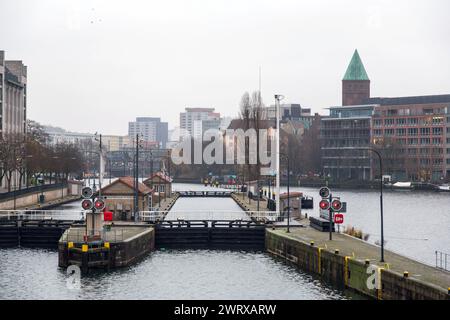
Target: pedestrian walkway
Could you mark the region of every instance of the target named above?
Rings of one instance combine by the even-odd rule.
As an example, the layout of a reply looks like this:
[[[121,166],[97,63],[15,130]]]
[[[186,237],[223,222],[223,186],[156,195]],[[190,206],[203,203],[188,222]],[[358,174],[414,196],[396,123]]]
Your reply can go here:
[[[285,228],[274,230],[272,231],[293,239],[299,240],[308,244],[314,241],[314,246],[324,248],[333,253],[337,248],[341,255],[348,256],[361,261],[369,260],[371,264],[390,269],[402,274],[406,271],[409,273],[409,277],[431,283],[447,290],[450,286],[450,272],[439,269],[422,263],[385,249],[385,263],[380,262],[380,247],[348,235],[337,233],[333,233],[333,240],[329,241],[329,232],[321,232],[309,227],[309,219],[304,219],[299,222],[305,227],[297,228],[292,228],[288,234]]]
[[[76,195],[68,195],[70,196],[65,196],[65,197],[42,203],[43,204],[37,204],[29,206],[21,207],[17,207],[16,210],[33,210],[48,209],[60,206],[61,205],[68,203],[73,202],[80,199],[80,196]],[[80,211],[81,209],[81,204],[80,206]]]

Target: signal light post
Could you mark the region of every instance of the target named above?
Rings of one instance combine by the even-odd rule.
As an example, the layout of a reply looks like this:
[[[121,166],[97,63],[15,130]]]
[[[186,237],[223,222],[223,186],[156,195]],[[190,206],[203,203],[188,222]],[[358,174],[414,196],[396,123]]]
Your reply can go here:
[[[324,211],[328,211],[329,233],[329,240],[332,241],[333,223],[333,217],[335,212],[338,213],[343,209],[343,205],[339,198],[333,198],[330,189],[327,187],[322,187],[319,191],[319,195],[323,198],[319,203],[320,209]],[[343,222],[343,214],[339,218]],[[323,216],[320,217],[324,218]]]
[[[105,207],[105,203],[101,196],[96,196],[93,191],[91,187],[87,186],[82,189],[82,197],[83,199],[81,205],[83,210],[90,211],[86,213],[86,235],[85,241],[89,241],[87,236],[95,236],[96,226],[101,226],[101,215],[99,214]],[[89,215],[93,216],[89,219]]]

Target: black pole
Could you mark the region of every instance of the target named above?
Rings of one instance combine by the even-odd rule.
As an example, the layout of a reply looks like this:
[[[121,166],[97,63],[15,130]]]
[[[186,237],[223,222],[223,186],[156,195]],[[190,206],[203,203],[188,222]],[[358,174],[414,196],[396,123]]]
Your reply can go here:
[[[134,215],[135,221],[137,221],[138,203],[138,186],[139,184],[138,179],[139,171],[138,173],[139,167],[138,163],[139,161],[139,134],[136,134],[136,145],[135,168],[135,188],[134,211]]]
[[[168,191],[170,191],[169,196],[171,196],[172,189],[171,189],[171,180],[170,182],[171,176],[171,162],[170,151],[168,151],[168,175],[169,183],[169,187],[171,190]]]
[[[260,198],[261,194],[259,186],[259,180],[257,180],[257,198],[258,196],[257,201],[257,211],[261,210],[260,209]]]
[[[13,190],[14,204],[14,210],[16,210],[16,189],[14,185]]]
[[[382,159],[381,155],[377,150],[373,149],[368,149],[374,152],[378,157],[379,158],[380,172],[380,212],[381,232],[381,258],[380,262],[384,262],[384,232],[383,203],[383,176]]]
[[[328,212],[329,210],[329,239],[331,242],[332,238],[332,232],[333,228],[332,221],[332,210],[331,206],[332,200],[332,195],[330,191],[329,200],[329,207],[330,205]]]
[[[287,203],[288,209],[287,207],[288,213],[288,218],[287,229],[287,233],[291,232],[290,231],[290,163],[289,158],[290,157],[286,156],[287,160],[288,179],[287,190]]]

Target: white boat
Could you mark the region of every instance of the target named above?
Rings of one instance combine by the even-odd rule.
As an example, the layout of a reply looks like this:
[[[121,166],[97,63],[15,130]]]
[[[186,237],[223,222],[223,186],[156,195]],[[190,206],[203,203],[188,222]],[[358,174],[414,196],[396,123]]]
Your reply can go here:
[[[438,186],[438,191],[441,192],[450,192],[450,185],[446,184]]]
[[[413,188],[412,182],[397,182],[392,185],[392,186],[393,189],[406,190],[414,189]]]

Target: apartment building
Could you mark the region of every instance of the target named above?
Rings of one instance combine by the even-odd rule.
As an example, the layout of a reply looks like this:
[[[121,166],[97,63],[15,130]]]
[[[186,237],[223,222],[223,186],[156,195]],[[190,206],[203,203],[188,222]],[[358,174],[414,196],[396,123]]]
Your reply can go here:
[[[220,113],[216,113],[214,108],[185,108],[185,112],[180,112],[180,138],[187,136],[194,136],[194,128],[198,137],[199,132],[204,132],[202,123],[199,121],[208,120],[216,120],[220,121]]]
[[[161,148],[165,148],[168,140],[168,122],[161,122],[161,118],[151,117],[137,117],[135,121],[129,123],[128,130],[128,134],[131,138],[136,136],[136,134],[140,134],[144,141],[151,142],[157,142]]]
[[[398,180],[438,181],[450,176],[450,95],[435,95],[433,96],[399,97],[395,98],[371,98],[366,101],[377,104],[372,120],[371,136],[373,144],[395,151],[397,166],[393,166],[390,173]]]

